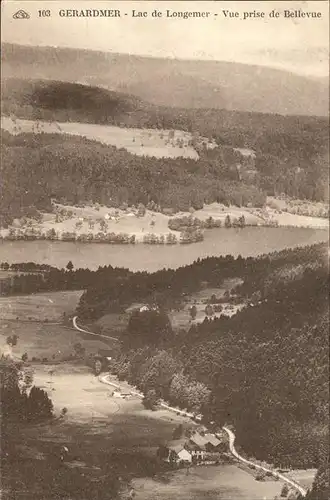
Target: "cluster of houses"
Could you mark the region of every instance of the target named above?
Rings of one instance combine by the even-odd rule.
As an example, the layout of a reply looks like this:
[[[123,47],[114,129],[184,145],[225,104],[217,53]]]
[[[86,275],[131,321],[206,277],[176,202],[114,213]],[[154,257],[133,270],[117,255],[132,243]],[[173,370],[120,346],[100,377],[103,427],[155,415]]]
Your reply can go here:
[[[183,443],[182,440],[173,441],[165,447],[166,453],[163,455],[163,459],[167,462],[179,465],[186,464],[207,463],[216,462],[220,457],[221,453],[226,452],[228,447],[226,440],[220,437],[222,436],[209,433],[200,432],[196,432],[184,441]]]

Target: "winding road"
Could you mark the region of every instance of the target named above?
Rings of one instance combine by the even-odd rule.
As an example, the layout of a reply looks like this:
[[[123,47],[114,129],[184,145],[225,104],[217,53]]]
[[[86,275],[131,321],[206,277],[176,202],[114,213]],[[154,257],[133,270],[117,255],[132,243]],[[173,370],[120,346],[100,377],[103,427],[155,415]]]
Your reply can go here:
[[[237,451],[235,447],[235,441],[236,437],[233,431],[224,425],[222,429],[228,434],[229,444],[229,449],[233,456],[239,461],[249,466],[252,466],[256,469],[264,471],[265,473],[269,473],[274,477],[281,480],[299,492],[303,497],[307,495],[307,490],[294,480],[287,477],[275,470],[270,469],[255,463],[242,457]],[[170,411],[173,411],[182,416],[190,418],[194,417],[194,414],[170,406],[164,402],[160,402],[160,406]],[[118,339],[91,332],[82,328],[77,326],[77,315],[73,319],[73,325],[76,330],[92,335],[118,341]],[[120,385],[114,383],[109,380],[110,374],[108,373],[98,377],[101,382],[111,386],[120,389]],[[131,391],[131,394],[143,399],[144,395],[142,393],[135,391]]]
[[[301,495],[306,496],[307,492],[303,487],[293,480],[276,471],[267,468],[246,459],[240,455],[236,450],[234,445],[236,437],[234,433],[228,428],[224,425],[223,430],[227,433],[229,440],[229,445],[230,451],[235,458],[241,462],[254,467],[265,472],[271,473],[272,476],[277,478],[285,482],[297,490],[298,490]]]
[[[77,321],[78,317],[76,315],[72,320],[74,328],[79,331],[90,335],[113,340],[119,342],[118,338],[108,336],[100,334],[94,333],[88,330],[82,328],[77,325]]]

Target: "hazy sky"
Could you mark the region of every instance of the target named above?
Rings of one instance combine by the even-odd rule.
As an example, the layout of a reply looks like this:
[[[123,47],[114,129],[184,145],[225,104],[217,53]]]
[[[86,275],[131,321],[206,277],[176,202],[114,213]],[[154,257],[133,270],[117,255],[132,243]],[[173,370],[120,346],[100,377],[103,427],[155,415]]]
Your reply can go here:
[[[61,46],[171,58],[221,60],[257,64],[281,68],[311,76],[327,76],[329,72],[329,34],[328,1],[260,1],[256,2],[244,1],[206,2],[178,1],[174,2],[154,1],[133,2],[129,1],[114,2],[93,0],[84,1],[28,0],[13,1],[6,0],[1,3],[2,15],[2,41],[23,44]],[[58,16],[59,9],[121,9],[121,18],[62,18]],[[302,10],[306,12],[319,11],[322,15],[321,19],[269,19],[268,15],[274,8],[282,14],[284,10]],[[208,19],[179,19],[165,18],[166,9],[173,11],[203,11],[212,13]],[[146,11],[150,14],[156,7],[165,14],[161,19],[152,17],[135,19],[131,15],[133,9]],[[264,11],[268,18],[242,20],[243,11]],[[13,20],[12,15],[22,7],[32,16],[27,20]],[[239,11],[240,19],[225,18],[221,10]],[[51,17],[38,18],[38,9],[51,9]]]

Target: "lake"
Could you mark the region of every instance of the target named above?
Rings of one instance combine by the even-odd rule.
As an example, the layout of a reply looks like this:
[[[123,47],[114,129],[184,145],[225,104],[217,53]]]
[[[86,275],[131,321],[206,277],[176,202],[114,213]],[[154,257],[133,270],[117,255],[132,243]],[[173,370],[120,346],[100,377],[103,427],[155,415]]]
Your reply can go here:
[[[66,266],[70,259],[76,268],[89,268],[95,270],[98,266],[111,265],[115,267],[126,267],[134,271],[154,271],[164,268],[175,268],[192,263],[198,258],[231,254],[235,256],[241,255],[242,257],[253,256],[298,246],[302,246],[328,241],[328,232],[324,230],[297,228],[248,227],[244,229],[228,229],[222,228],[206,231],[204,241],[188,245],[178,245],[169,246],[137,244],[133,245],[119,245],[49,241],[0,241],[0,261],[9,263],[20,262],[27,262],[44,263],[61,268]]]

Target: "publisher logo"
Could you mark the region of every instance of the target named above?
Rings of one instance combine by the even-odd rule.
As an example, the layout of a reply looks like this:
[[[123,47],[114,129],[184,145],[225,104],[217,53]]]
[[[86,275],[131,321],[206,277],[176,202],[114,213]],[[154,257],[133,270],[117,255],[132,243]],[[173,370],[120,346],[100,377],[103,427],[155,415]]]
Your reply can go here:
[[[30,17],[30,16],[27,12],[23,10],[20,10],[16,12],[13,16],[14,19],[29,19]]]

